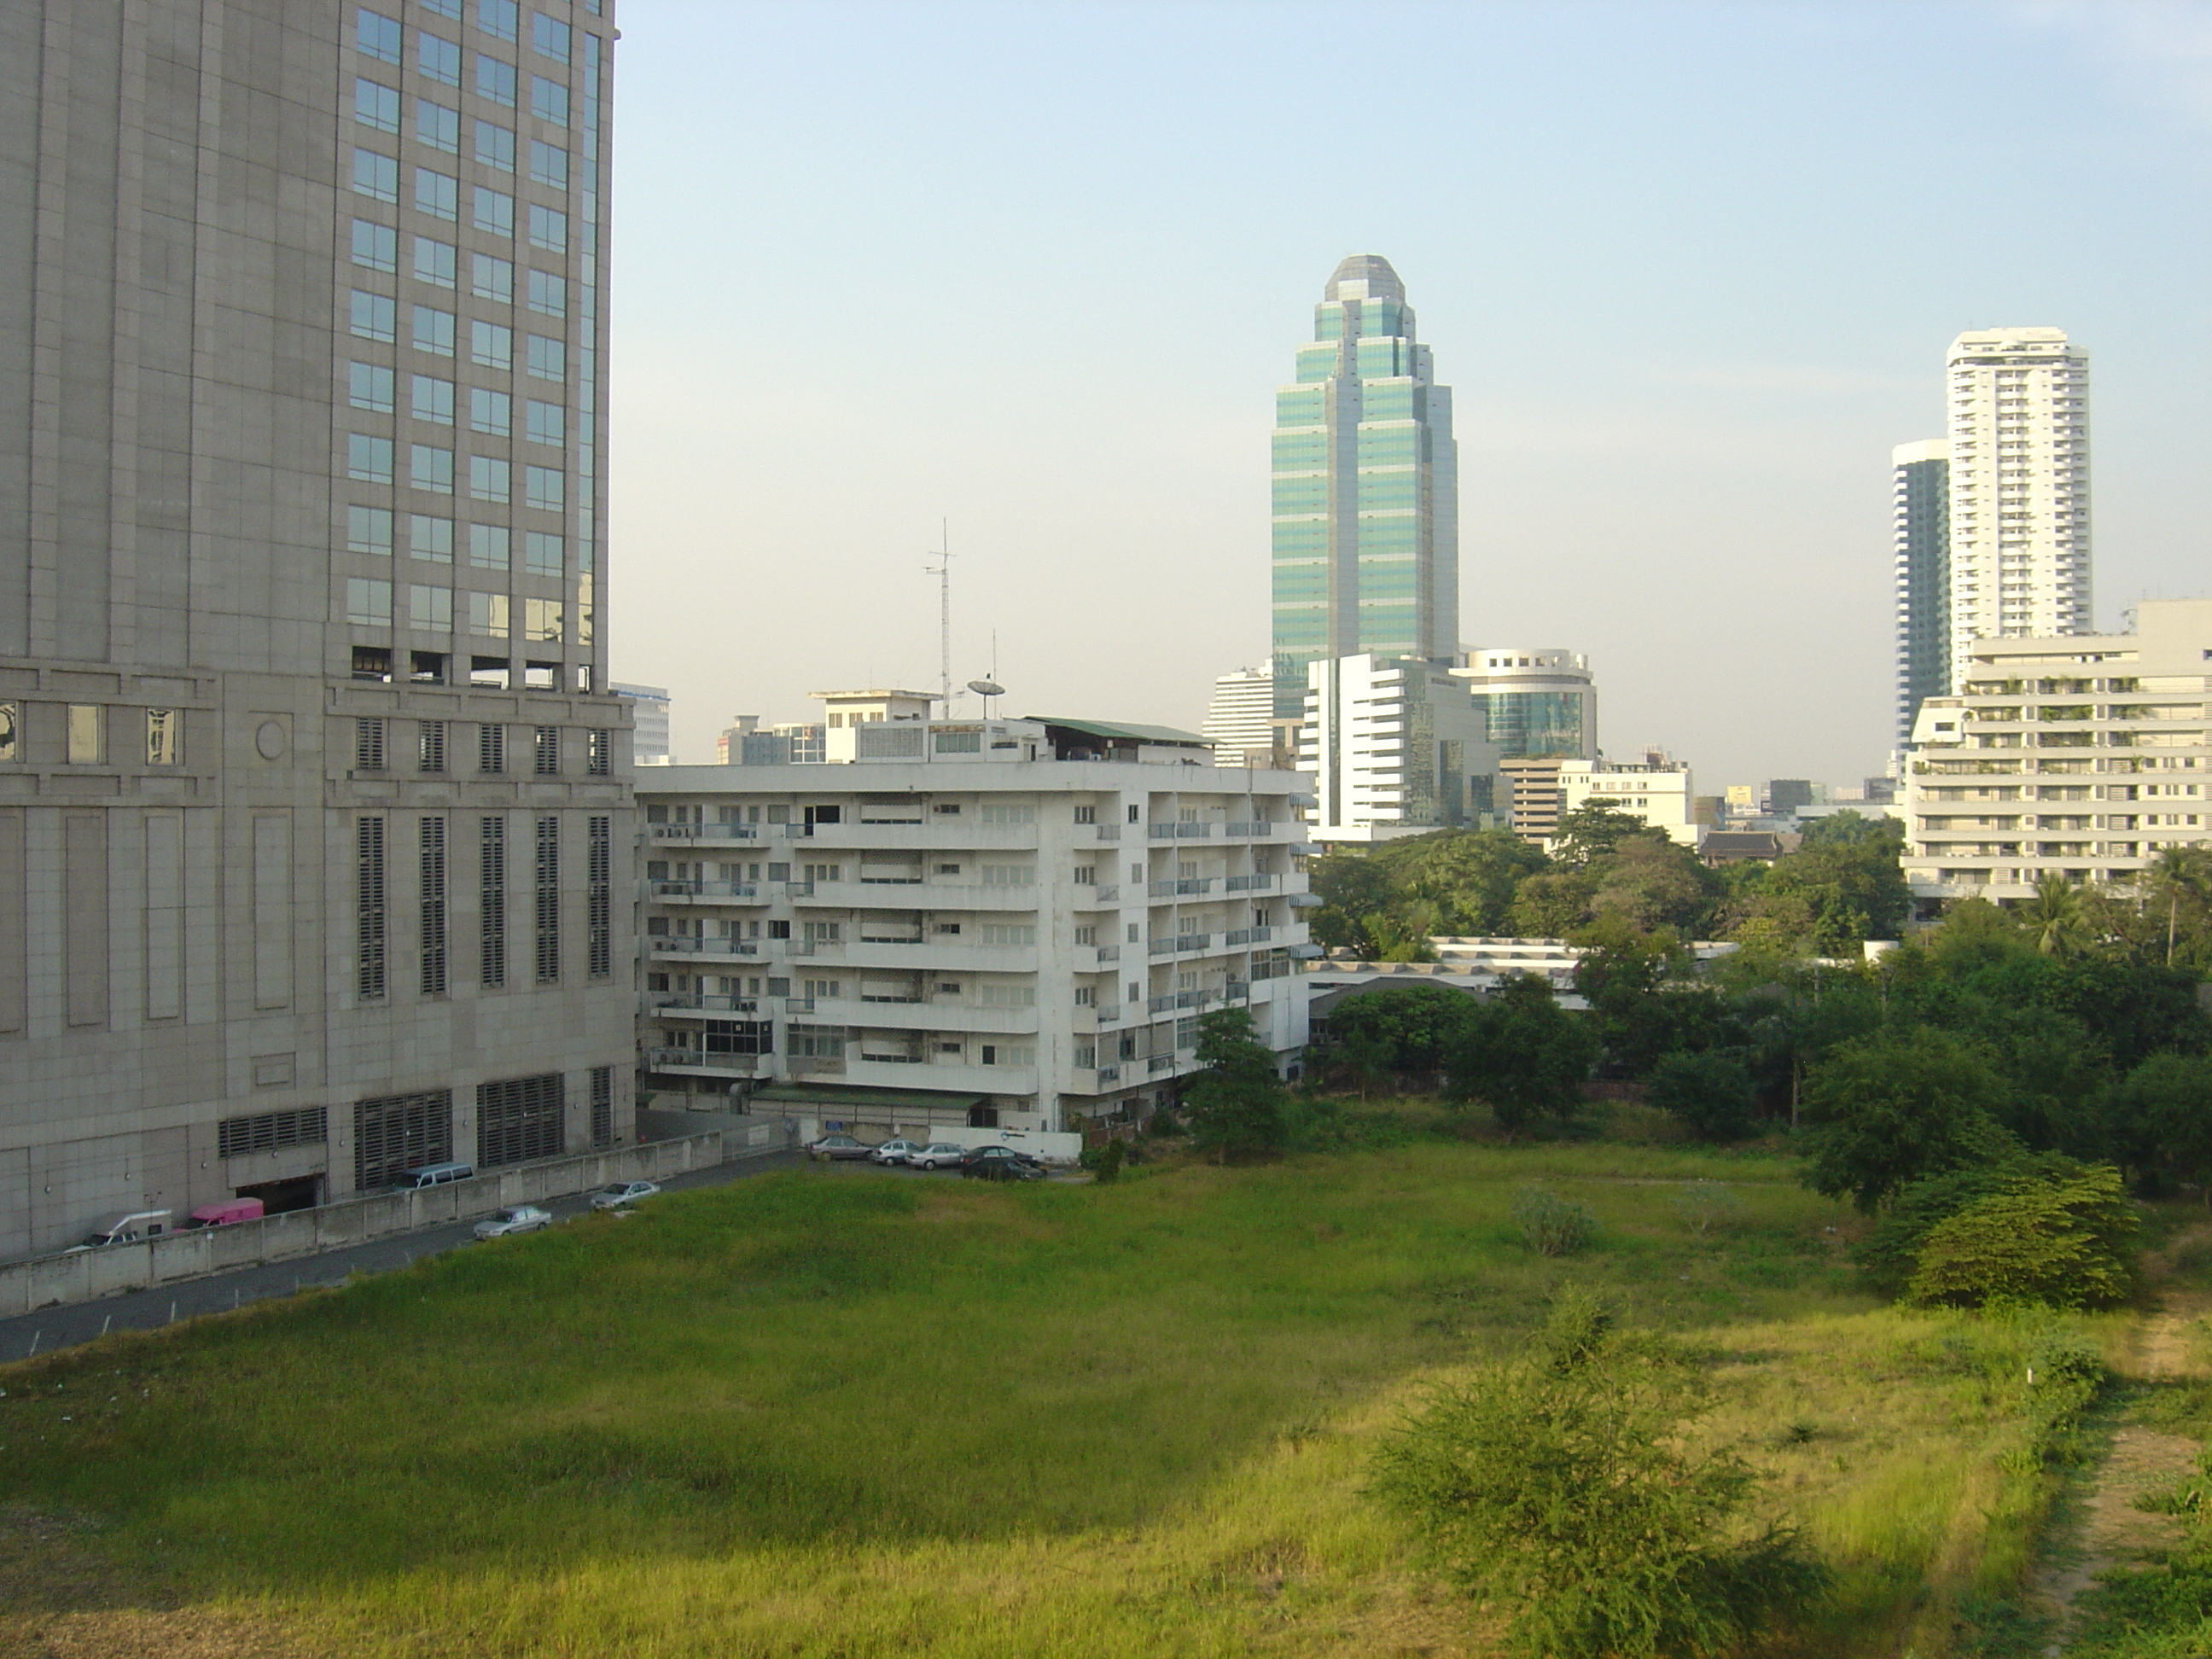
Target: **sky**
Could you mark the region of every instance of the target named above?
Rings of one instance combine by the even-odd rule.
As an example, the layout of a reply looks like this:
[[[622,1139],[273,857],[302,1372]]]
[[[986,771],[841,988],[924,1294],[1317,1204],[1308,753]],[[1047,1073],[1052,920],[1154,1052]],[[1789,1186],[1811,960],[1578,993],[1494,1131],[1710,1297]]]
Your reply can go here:
[[[2096,623],[2114,628],[2139,598],[2212,593],[2205,476],[2212,442],[2212,3],[1458,3],[1028,0],[1019,5],[625,0],[615,84],[610,600],[613,678],[671,688],[678,758],[706,762],[732,713],[813,719],[815,690],[939,683],[937,544],[951,547],[953,683],[988,674],[1008,689],[1000,711],[1198,726],[1215,677],[1267,653],[1268,428],[1330,270],[1347,252],[1382,252],[1398,269],[1458,414],[1463,641],[1570,647],[1591,657],[1608,753],[1662,745],[1692,765],[1700,793],[1778,775],[1850,782],[1884,768],[1894,722],[1890,448],[1942,433],[1944,349],[1967,327],[2059,325],[2091,351]]]

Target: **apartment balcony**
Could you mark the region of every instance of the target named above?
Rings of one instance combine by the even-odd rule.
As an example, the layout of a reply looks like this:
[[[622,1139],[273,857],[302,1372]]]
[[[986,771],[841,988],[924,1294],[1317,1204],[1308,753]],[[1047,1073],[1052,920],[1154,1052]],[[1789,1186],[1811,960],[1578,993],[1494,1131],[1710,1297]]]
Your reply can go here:
[[[1158,840],[1200,839],[1211,838],[1217,826],[1206,822],[1167,823],[1155,823],[1148,826],[1149,838]]]
[[[1243,875],[1233,875],[1225,878],[1224,891],[1231,892],[1274,890],[1280,884],[1281,877],[1276,874],[1265,872],[1254,872]]]
[[[1223,935],[1224,947],[1239,948],[1256,945],[1267,945],[1272,942],[1275,929],[1270,927],[1262,926],[1240,929],[1231,930]]]
[[[980,1006],[949,997],[903,1005],[846,1000],[834,1004],[820,998],[820,1018],[835,1018],[852,1028],[891,1031],[1018,1037],[1033,1036],[1040,1028],[1036,1007]]]
[[[1171,955],[1206,951],[1215,949],[1214,936],[1209,933],[1197,933],[1155,938],[1149,942],[1149,953],[1153,956]]]
[[[708,958],[755,958],[761,954],[759,941],[685,936],[647,936],[647,955],[653,957],[693,957]]]
[[[985,824],[963,816],[931,818],[927,822],[866,823],[808,825],[799,823],[773,826],[774,833],[783,839],[808,842],[810,852],[891,850],[911,850],[927,853],[957,851],[975,852],[1034,850],[1037,844],[1037,824]]]
[[[761,885],[756,883],[705,880],[654,880],[647,883],[651,898],[659,903],[758,903],[766,902]]]
[[[1034,884],[1006,885],[939,882],[890,884],[818,880],[787,884],[792,900],[809,906],[849,909],[888,908],[936,911],[1034,912],[1039,908],[1038,890]]]
[[[732,995],[696,993],[654,992],[647,994],[647,1003],[650,1012],[659,1017],[751,1015],[758,1013],[759,1005],[756,999]]]
[[[1273,837],[1289,826],[1289,820],[1260,820],[1228,823],[1223,826],[1224,837],[1238,839]]]
[[[842,1073],[850,1082],[899,1089],[942,1091],[978,1094],[1035,1095],[1038,1087],[1038,1069],[1034,1066],[986,1066],[931,1054],[915,1060],[859,1055],[849,1047]]]
[[[712,1077],[760,1074],[773,1062],[771,1056],[714,1054],[689,1048],[653,1048],[644,1050],[643,1058],[650,1071]]]
[[[1151,882],[1148,885],[1148,896],[1152,898],[1201,896],[1211,892],[1214,885],[1215,878],[1195,878]]]
[[[656,844],[758,842],[762,826],[716,823],[652,823],[646,826],[647,840]]]
[[[1087,891],[1079,888],[1073,902],[1073,908],[1079,909],[1095,909],[1118,906],[1120,900],[1119,886],[1115,883],[1093,885]]]
[[[1101,842],[1119,842],[1122,837],[1121,825],[1103,823],[1095,826],[1096,839]]]

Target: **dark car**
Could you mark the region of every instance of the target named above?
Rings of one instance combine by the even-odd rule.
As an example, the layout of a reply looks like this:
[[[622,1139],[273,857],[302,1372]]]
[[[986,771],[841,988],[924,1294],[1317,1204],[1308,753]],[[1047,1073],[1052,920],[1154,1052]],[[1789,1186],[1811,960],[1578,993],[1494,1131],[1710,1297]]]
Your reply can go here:
[[[959,1170],[963,1177],[988,1180],[1042,1180],[1048,1173],[1036,1159],[1006,1146],[989,1146],[971,1150],[962,1159]]]
[[[874,1149],[849,1135],[830,1133],[809,1144],[805,1149],[810,1158],[815,1160],[855,1160],[867,1158]]]

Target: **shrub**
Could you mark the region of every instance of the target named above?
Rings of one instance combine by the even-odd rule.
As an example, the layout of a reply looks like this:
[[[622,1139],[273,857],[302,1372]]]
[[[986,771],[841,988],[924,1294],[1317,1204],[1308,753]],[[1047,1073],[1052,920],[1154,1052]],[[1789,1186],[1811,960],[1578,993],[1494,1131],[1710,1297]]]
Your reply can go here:
[[[2104,1307],[2125,1300],[2135,1286],[2129,1249],[2138,1223],[2123,1193],[2118,1170],[2102,1164],[2056,1183],[2021,1178],[1932,1226],[1921,1245],[1905,1299],[1916,1304],[1975,1307],[1999,1299],[2065,1308]]]
[[[1109,1183],[1116,1180],[1127,1158],[1127,1150],[1126,1144],[1118,1139],[1111,1139],[1096,1146],[1084,1148],[1080,1164],[1092,1173],[1095,1181],[1100,1183]]]
[[[1923,1241],[1936,1225],[1978,1201],[2008,1189],[2022,1180],[2062,1182],[2086,1168],[2079,1161],[2058,1153],[2039,1153],[1978,1164],[1917,1180],[1899,1191],[1865,1241],[1850,1253],[1870,1287],[1881,1294],[1899,1295],[1914,1273]]]
[[[1790,1528],[1747,1527],[1743,1516],[1760,1477],[1733,1452],[1686,1449],[1680,1431],[1701,1410],[1694,1374],[1677,1352],[1651,1339],[1624,1336],[1589,1296],[1564,1296],[1527,1354],[1466,1384],[1437,1389],[1379,1449],[1370,1491],[1416,1524],[1435,1563],[1463,1592],[1509,1605],[1508,1643],[1516,1652],[1552,1659],[1656,1659],[1656,1656],[1715,1656],[1736,1649],[1801,1609],[1826,1587],[1828,1574]]]
[[[1702,1237],[1715,1229],[1739,1218],[1744,1208],[1741,1199],[1723,1183],[1707,1180],[1691,1181],[1675,1194],[1672,1202],[1694,1235]]]
[[[1650,1104],[1674,1116],[1696,1139],[1722,1142],[1743,1139],[1755,1132],[1755,1090],[1752,1075],[1739,1058],[1717,1052],[1695,1053],[1677,1052],[1662,1056],[1651,1070],[1647,1098]]]
[[[1543,1255],[1557,1257],[1575,1254],[1589,1244],[1597,1231],[1595,1215],[1585,1206],[1533,1185],[1520,1188],[1512,1202],[1511,1215],[1530,1247]]]

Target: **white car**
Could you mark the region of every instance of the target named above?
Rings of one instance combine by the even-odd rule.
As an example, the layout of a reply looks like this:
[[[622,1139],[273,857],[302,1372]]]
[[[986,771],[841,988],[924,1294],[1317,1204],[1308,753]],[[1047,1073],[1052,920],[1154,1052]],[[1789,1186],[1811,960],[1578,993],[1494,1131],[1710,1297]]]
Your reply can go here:
[[[595,1210],[612,1210],[657,1194],[662,1190],[655,1184],[643,1180],[613,1183],[593,1194],[590,1206]]]
[[[549,1226],[553,1218],[549,1212],[536,1206],[524,1205],[503,1209],[476,1224],[473,1230],[476,1238],[482,1240],[538,1231]]]
[[[926,1170],[933,1170],[940,1167],[957,1167],[965,1155],[966,1148],[951,1143],[933,1142],[908,1154],[907,1162],[914,1167]]]
[[[924,1150],[922,1145],[905,1139],[893,1139],[873,1149],[870,1155],[872,1161],[886,1165],[909,1162],[914,1155]]]

